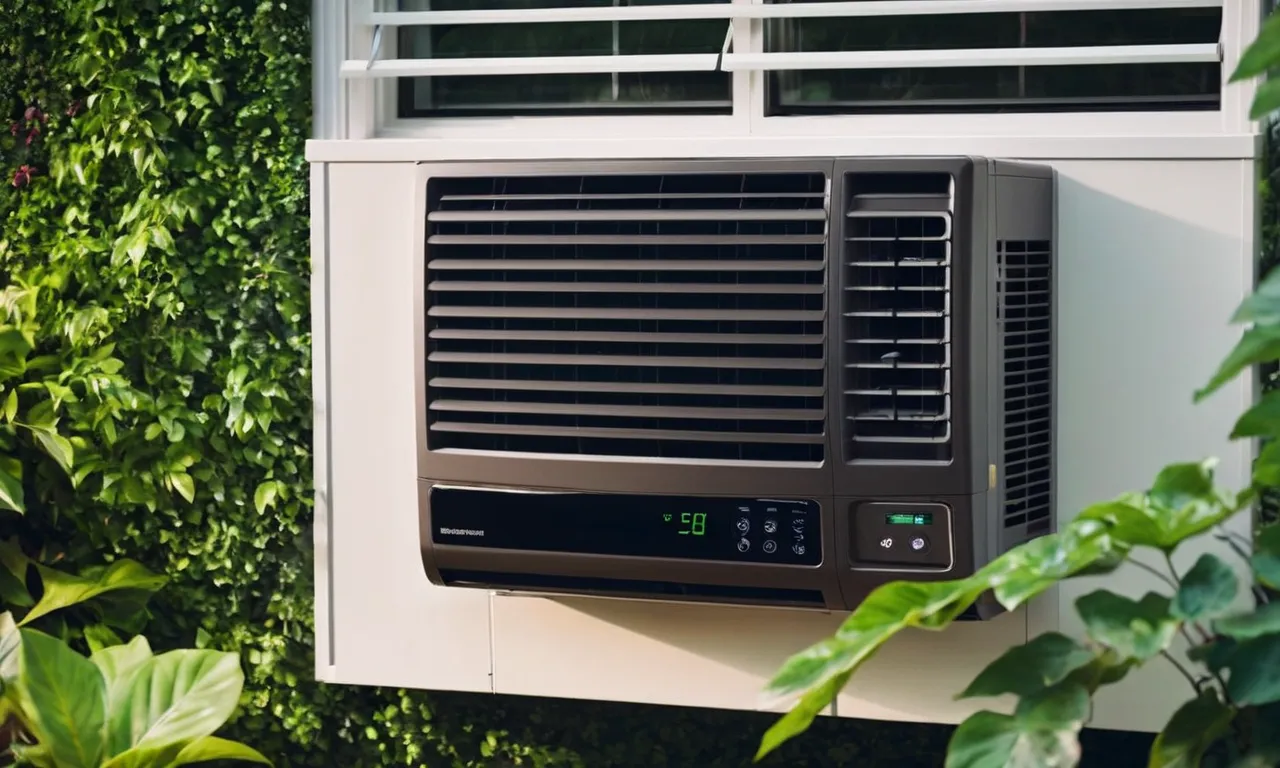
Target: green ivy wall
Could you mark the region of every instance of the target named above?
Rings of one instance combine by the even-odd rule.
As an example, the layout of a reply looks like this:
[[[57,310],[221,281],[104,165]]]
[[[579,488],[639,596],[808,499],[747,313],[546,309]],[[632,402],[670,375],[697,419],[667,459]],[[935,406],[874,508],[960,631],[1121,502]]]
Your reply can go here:
[[[310,123],[309,0],[7,0],[0,5],[0,106],[11,128],[0,134],[0,276],[4,283],[43,281],[46,328],[73,328],[113,347],[138,398],[111,425],[85,424],[84,433],[103,445],[93,470],[76,490],[49,481],[30,492],[47,510],[12,525],[62,562],[80,567],[129,556],[171,576],[172,584],[157,597],[147,631],[157,647],[190,644],[240,651],[247,667],[246,695],[231,736],[253,745],[285,766],[745,766],[771,717],[756,714],[322,686],[312,680],[312,631],[307,168],[302,154]],[[778,766],[940,766],[949,728],[827,720],[766,763]],[[1145,738],[1090,733],[1085,747],[1099,765],[1140,764]]]

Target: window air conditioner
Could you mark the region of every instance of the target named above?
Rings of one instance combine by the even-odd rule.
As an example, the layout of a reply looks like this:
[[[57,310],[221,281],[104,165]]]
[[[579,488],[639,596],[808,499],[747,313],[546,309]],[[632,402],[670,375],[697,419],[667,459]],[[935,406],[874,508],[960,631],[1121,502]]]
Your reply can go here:
[[[418,453],[421,549],[427,576],[439,585],[533,592],[850,610],[878,585],[893,580],[963,578],[1005,550],[1053,529],[1053,174],[1047,167],[980,158],[743,160],[739,161],[422,164],[423,214],[417,291]]]

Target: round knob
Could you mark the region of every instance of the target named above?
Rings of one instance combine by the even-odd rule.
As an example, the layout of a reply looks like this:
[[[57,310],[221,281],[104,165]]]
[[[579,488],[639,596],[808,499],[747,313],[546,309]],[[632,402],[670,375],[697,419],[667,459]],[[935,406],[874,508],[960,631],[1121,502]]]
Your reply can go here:
[[[737,520],[736,525],[737,530],[742,533],[746,533],[750,528],[750,522],[748,518],[742,517]]]
[[[750,544],[749,540],[745,538],[741,538],[737,543],[737,547],[738,551],[743,553],[747,552],[750,548]]]

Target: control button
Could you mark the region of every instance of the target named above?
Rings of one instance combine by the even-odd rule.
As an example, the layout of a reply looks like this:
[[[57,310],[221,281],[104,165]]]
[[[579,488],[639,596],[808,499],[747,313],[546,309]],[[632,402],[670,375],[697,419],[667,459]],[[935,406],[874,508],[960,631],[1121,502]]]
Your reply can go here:
[[[894,542],[893,538],[889,537],[885,537],[879,541],[879,546],[884,549],[892,549]]]
[[[742,517],[737,520],[736,525],[737,530],[742,533],[746,533],[750,528],[750,522],[748,518]]]
[[[797,533],[803,534],[805,528],[803,519],[796,519],[792,521],[792,530]]]
[[[802,543],[797,543],[792,546],[792,550],[795,555],[800,556],[805,555],[806,551],[806,546]]]
[[[767,554],[773,554],[777,549],[777,543],[773,540],[766,540],[762,547],[763,551]]]
[[[910,544],[912,550],[916,552],[923,552],[927,551],[929,543],[927,537],[921,535],[917,535],[911,539]]]
[[[738,551],[743,553],[747,552],[750,548],[750,543],[748,539],[744,538],[740,538],[737,543],[737,547]]]
[[[776,520],[773,519],[769,519],[764,522],[764,532],[767,534],[773,534],[777,532],[778,528],[778,524]]]

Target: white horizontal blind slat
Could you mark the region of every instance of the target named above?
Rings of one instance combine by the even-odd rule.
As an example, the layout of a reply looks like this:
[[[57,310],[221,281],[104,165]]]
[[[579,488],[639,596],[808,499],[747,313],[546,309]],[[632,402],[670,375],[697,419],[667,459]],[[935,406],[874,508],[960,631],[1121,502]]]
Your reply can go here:
[[[369,62],[365,60],[351,60],[344,62],[341,73],[344,78],[385,78],[441,76],[528,75],[715,71],[719,58],[718,54],[671,54],[663,55],[577,56],[539,56],[492,58],[418,59],[394,59]]]
[[[764,71],[862,69],[1031,66],[1065,66],[1216,62],[1222,57],[1218,44],[1190,44],[1185,45],[1112,46],[1051,48],[920,50],[886,51],[837,51],[741,54],[726,54],[720,67],[727,71],[754,70]]]
[[[1143,10],[1161,10],[1223,7],[1225,0],[879,0],[872,2],[865,0],[846,0],[845,2],[779,3],[734,6],[736,18],[767,19],[832,18],[924,15],[941,15]]]

